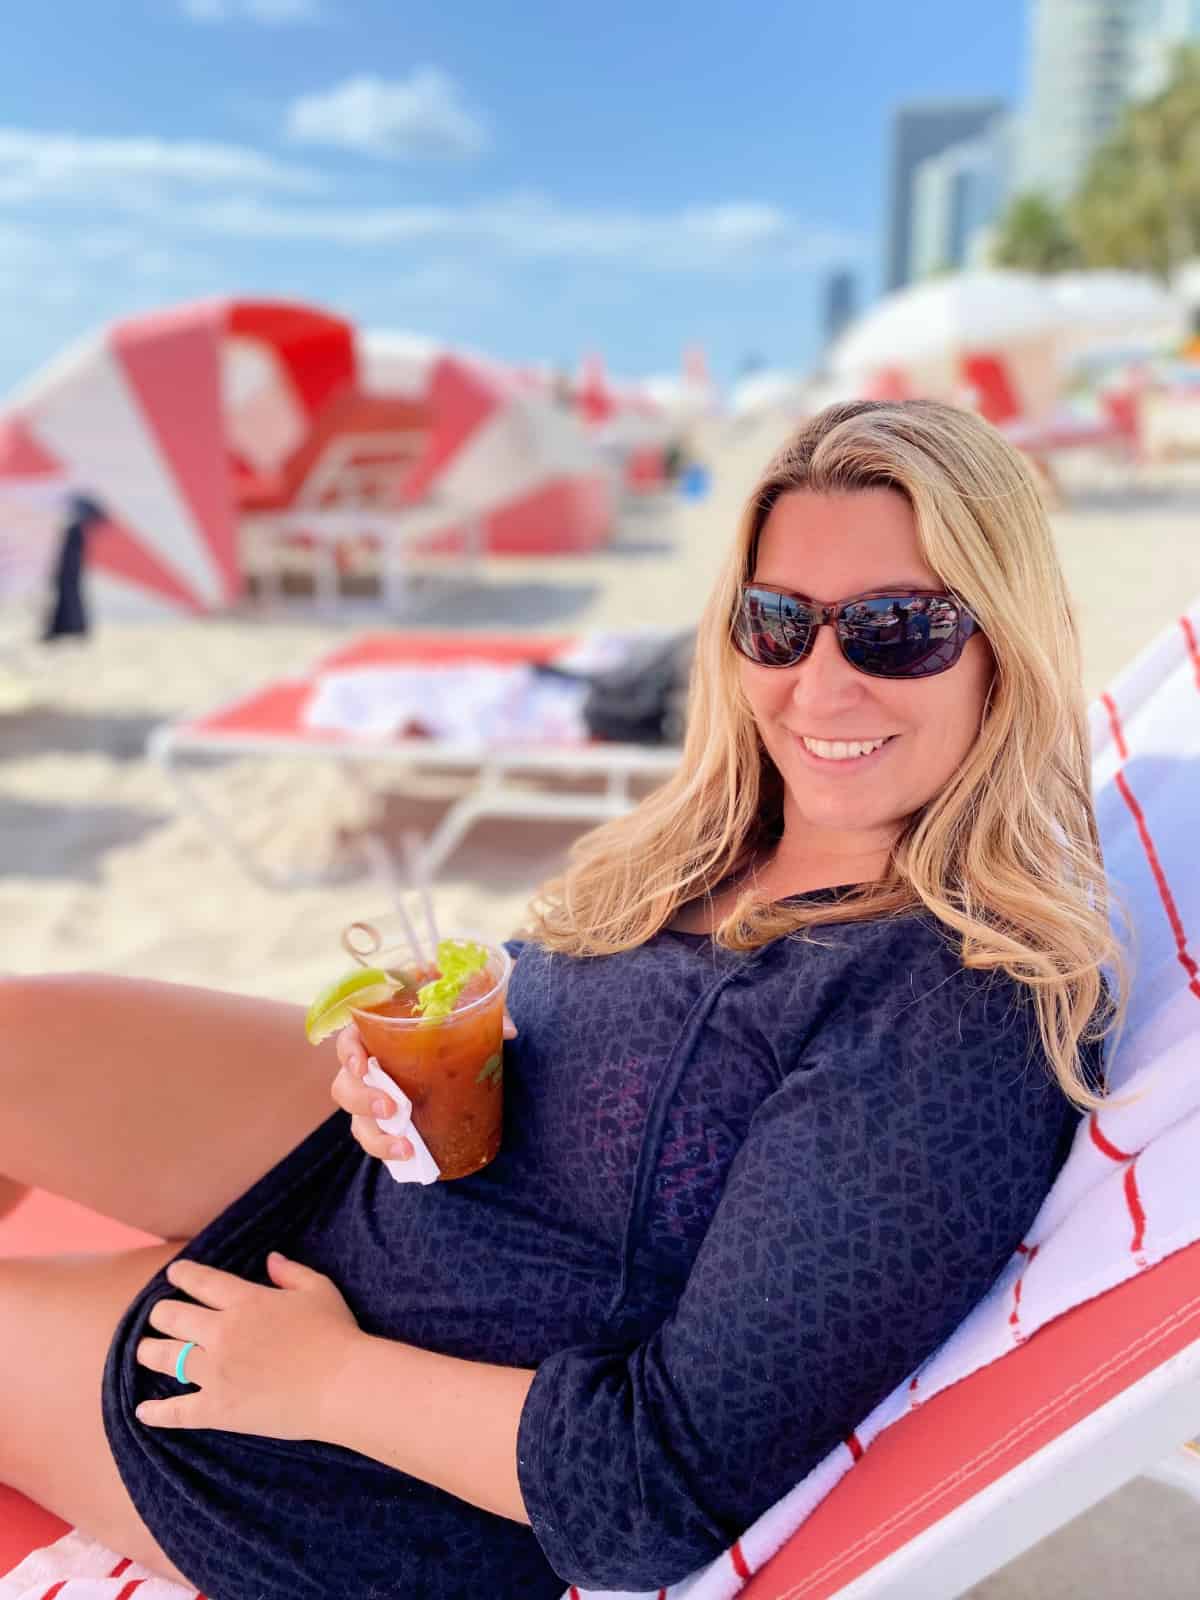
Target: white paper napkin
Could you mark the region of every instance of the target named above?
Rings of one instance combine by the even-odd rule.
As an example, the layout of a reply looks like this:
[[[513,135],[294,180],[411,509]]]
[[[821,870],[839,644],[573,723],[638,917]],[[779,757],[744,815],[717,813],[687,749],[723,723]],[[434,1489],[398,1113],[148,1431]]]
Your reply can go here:
[[[395,1181],[427,1184],[437,1181],[440,1175],[440,1169],[411,1120],[412,1104],[407,1096],[382,1069],[377,1059],[368,1057],[367,1068],[363,1081],[368,1085],[392,1097],[398,1107],[394,1115],[378,1120],[380,1129],[394,1137],[405,1136],[411,1141],[415,1154],[407,1160],[397,1158],[384,1161],[387,1169]]]

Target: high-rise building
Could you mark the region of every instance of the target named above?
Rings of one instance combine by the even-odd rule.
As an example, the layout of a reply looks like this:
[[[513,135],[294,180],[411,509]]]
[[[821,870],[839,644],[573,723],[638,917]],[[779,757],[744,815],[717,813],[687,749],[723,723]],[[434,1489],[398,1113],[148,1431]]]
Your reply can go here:
[[[1113,130],[1130,93],[1135,32],[1144,0],[1030,0],[1030,74],[1019,171],[1019,188],[1039,192],[1058,202],[1066,198],[1076,185],[1093,150]]]
[[[1010,150],[1013,125],[1011,117],[1002,114],[993,118],[980,136],[952,146],[920,163],[914,174],[910,253],[910,275],[915,280],[939,271],[977,264],[985,253],[986,238],[1008,195],[1010,180]]]
[[[838,268],[829,273],[825,283],[823,314],[823,345],[827,349],[832,345],[852,319],[857,308],[857,288],[855,273],[849,268]]]
[[[1173,52],[1181,45],[1200,42],[1200,0],[1140,0],[1135,18],[1130,55],[1128,91],[1130,98],[1141,99],[1157,93],[1166,82]]]
[[[917,170],[926,160],[982,134],[1004,109],[1003,102],[991,98],[913,103],[899,107],[894,114],[889,185],[889,217],[884,278],[887,289],[900,288],[914,277],[912,266],[914,187]]]

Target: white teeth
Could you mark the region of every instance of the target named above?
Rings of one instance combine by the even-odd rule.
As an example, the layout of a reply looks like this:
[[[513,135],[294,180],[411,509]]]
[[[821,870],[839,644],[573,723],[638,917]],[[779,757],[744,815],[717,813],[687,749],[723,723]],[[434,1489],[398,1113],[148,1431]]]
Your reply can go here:
[[[887,738],[865,741],[825,741],[802,736],[802,741],[806,749],[820,758],[828,760],[842,760],[860,757],[873,752],[887,742]]]

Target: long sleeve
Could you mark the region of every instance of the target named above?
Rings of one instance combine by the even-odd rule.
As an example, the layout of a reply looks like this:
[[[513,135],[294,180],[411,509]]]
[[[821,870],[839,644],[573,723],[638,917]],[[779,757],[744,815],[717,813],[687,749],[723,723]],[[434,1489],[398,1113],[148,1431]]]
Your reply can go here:
[[[535,1533],[558,1575],[589,1588],[647,1589],[676,1581],[709,1560],[804,1475],[951,1332],[1019,1244],[1062,1159],[1073,1116],[1047,1071],[1028,1007],[1007,979],[968,973],[951,958],[937,957],[924,969],[930,981],[915,995],[900,973],[892,1004],[836,1007],[755,1114],[675,1311],[632,1350],[577,1346],[554,1355],[540,1365],[522,1415],[517,1449],[521,1488]]]

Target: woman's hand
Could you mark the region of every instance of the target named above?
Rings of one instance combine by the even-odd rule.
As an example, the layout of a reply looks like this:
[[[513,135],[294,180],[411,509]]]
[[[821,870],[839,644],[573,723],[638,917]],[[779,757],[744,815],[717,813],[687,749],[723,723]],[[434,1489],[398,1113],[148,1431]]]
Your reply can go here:
[[[181,1258],[166,1267],[167,1280],[200,1304],[172,1298],[158,1301],[149,1312],[149,1324],[166,1337],[141,1339],[136,1353],[139,1364],[172,1377],[185,1342],[195,1341],[185,1360],[185,1377],[197,1391],[139,1405],[135,1415],[146,1425],[170,1428],[208,1428],[286,1440],[320,1438],[322,1399],[364,1336],[336,1285],[327,1277],[272,1251],[266,1262],[274,1287],[252,1283],[226,1272]]]
[[[336,1104],[351,1115],[351,1129],[353,1136],[367,1154],[382,1160],[409,1160],[415,1152],[408,1137],[388,1135],[379,1128],[378,1121],[391,1115],[398,1109],[392,1097],[362,1082],[367,1069],[368,1054],[357,1026],[351,1022],[335,1038],[340,1067],[331,1087],[331,1096]],[[503,1036],[505,1040],[516,1038],[517,1030],[506,1010],[503,1022]]]

